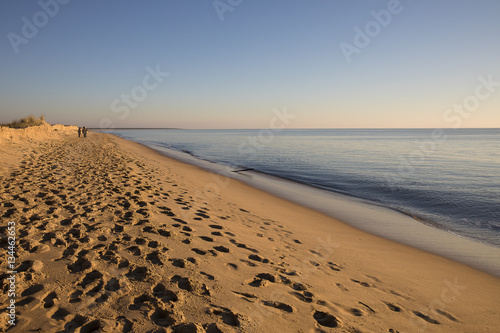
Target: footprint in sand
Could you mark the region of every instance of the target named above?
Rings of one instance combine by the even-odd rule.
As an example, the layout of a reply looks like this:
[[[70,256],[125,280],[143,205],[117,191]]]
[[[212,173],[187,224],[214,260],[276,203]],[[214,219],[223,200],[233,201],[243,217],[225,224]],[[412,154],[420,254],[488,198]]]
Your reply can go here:
[[[254,303],[258,300],[258,297],[256,295],[244,292],[241,292],[233,291],[231,292],[249,302]]]
[[[23,261],[16,270],[18,273],[21,272],[38,272],[42,270],[44,266],[43,262],[38,260],[26,260],[28,261]]]
[[[116,224],[115,225],[113,229],[112,229],[114,233],[120,233],[124,231],[124,227],[122,225]]]
[[[367,282],[360,281],[358,280],[352,279],[350,280],[364,287],[372,287],[373,285]]]
[[[456,322],[460,322],[459,320],[449,313],[443,310],[437,309],[436,308],[436,312],[450,320]]]
[[[56,298],[57,300],[58,298],[58,296],[56,292],[55,291],[50,293],[43,299],[43,307],[46,308],[50,308],[54,306]]]
[[[24,311],[30,311],[38,307],[39,307],[40,301],[40,300],[32,296],[28,296],[20,301],[16,302],[16,307],[18,307]]]
[[[178,294],[166,288],[164,284],[160,283],[159,283],[152,289],[154,297],[161,300],[163,302],[176,302],[180,299],[179,298]]]
[[[147,246],[151,248],[157,248],[159,245],[160,244],[156,241],[149,241]]]
[[[92,271],[86,275],[80,283],[79,285],[83,288],[87,295],[92,296],[98,293],[102,289],[104,285],[103,276],[100,272],[96,271]]]
[[[364,307],[364,311],[356,308],[353,308],[354,312],[352,313],[355,313],[360,316],[364,315],[366,311],[369,313],[375,314],[376,312],[368,305],[364,303],[359,301],[358,304]]]
[[[151,308],[153,304],[155,304],[156,300],[153,296],[148,293],[145,293],[135,298],[131,304],[129,304],[128,309],[131,310],[143,310]]]
[[[106,290],[116,292],[114,291],[118,291],[121,287],[120,282],[117,278],[111,278],[107,283],[105,287]]]
[[[115,250],[113,250],[109,249],[110,247],[107,249],[109,250],[99,252],[100,256],[101,254],[100,258],[111,263],[117,264],[118,262],[118,257],[116,254]]]
[[[224,323],[231,326],[236,327],[240,327],[241,323],[241,316],[227,308],[214,306],[206,311],[209,312],[207,313],[213,314],[219,317],[222,321]]]
[[[52,314],[51,318],[57,320],[65,320],[66,317],[70,315],[70,312],[64,308],[59,308]]]
[[[195,215],[200,217],[206,219],[210,218],[210,216],[206,214],[206,212],[202,210],[198,210],[196,214],[195,212]]]
[[[162,264],[163,266],[163,262],[160,257],[160,253],[159,251],[155,251],[150,253],[146,256],[146,260],[150,261],[152,264],[161,266]]]
[[[208,252],[197,248],[192,248],[191,250],[197,254],[200,255],[206,255],[207,253]]]
[[[234,239],[230,239],[230,242],[235,245],[239,248],[242,248],[254,253],[258,253],[259,251],[255,249],[249,247],[245,244],[243,243],[239,243],[235,240]],[[258,256],[254,257],[257,258]],[[259,261],[258,258],[257,261]],[[266,260],[265,258],[264,260]]]
[[[141,251],[139,247],[137,246],[131,246],[126,249],[135,256],[139,256],[141,255]]]
[[[189,278],[185,278],[178,275],[176,275],[171,278],[171,282],[173,283],[177,283],[177,286],[181,289],[188,291],[193,291],[193,287],[191,281],[190,282]]]
[[[205,284],[199,284],[196,282],[188,278],[182,277],[178,275],[176,275],[171,278],[171,283],[176,283],[179,289],[182,289],[187,291],[190,292],[201,295],[210,296],[210,292],[208,288]]]
[[[321,265],[317,262],[312,260],[309,260],[309,262],[312,266],[317,267]]]
[[[265,258],[260,257],[259,255],[253,254],[248,256],[248,259],[259,262],[266,263],[270,263],[270,260]]]
[[[251,267],[257,267],[257,265],[255,263],[248,260],[243,259],[239,259],[240,261],[245,263],[246,264]]]
[[[325,312],[319,311],[317,311],[317,310],[313,312],[313,317],[320,326],[328,327],[332,328],[337,327],[340,325],[340,321],[334,316]]]
[[[342,269],[342,267],[332,262],[327,262],[327,265],[331,270],[336,271],[341,271]]]
[[[213,275],[206,273],[202,271],[201,270],[200,274],[205,276],[208,280],[212,281],[216,279],[215,278]]]
[[[83,293],[81,290],[75,290],[69,297],[69,303],[75,303],[82,302],[81,295],[82,297]]]
[[[145,226],[144,228],[143,226],[142,232],[147,233],[158,234],[158,233],[155,229],[154,227],[150,226]]]
[[[336,286],[341,290],[343,291],[347,291],[349,290],[342,285],[343,284],[337,283],[336,282]]]
[[[233,270],[237,270],[238,269],[238,265],[233,263],[226,263],[225,265],[231,269]]]
[[[187,224],[188,223],[183,220],[179,218],[173,218],[173,220],[179,223],[183,224]]]
[[[158,234],[164,237],[168,238],[173,236],[173,233],[172,232],[165,229],[159,229],[158,232]]]
[[[44,289],[44,285],[40,284],[35,284],[22,291],[21,296],[31,296],[43,290]]]
[[[440,322],[434,319],[429,316],[418,311],[413,311],[413,314],[427,322],[431,324],[438,325],[440,324]]]
[[[384,303],[387,307],[390,310],[394,312],[400,312],[402,311],[401,307],[398,306],[388,302],[384,302]]]
[[[301,301],[307,303],[312,303],[314,299],[314,295],[310,292],[306,291],[300,291],[302,292],[296,291],[292,291],[291,294]]]
[[[223,229],[223,227],[219,225],[215,224],[212,224],[208,226],[213,229],[217,229],[219,230]]]
[[[133,327],[133,323],[124,317],[120,317],[119,320],[100,319],[96,319],[89,322],[80,327],[80,333],[106,332],[131,332]],[[75,329],[69,331],[67,327],[65,331],[71,332]],[[86,318],[85,321],[89,321]]]
[[[178,259],[174,258],[173,259],[169,259],[169,261],[171,261],[173,266],[180,268],[185,268],[186,264],[186,260],[182,259]]]
[[[66,322],[65,328],[64,326],[66,332],[73,332],[79,327],[80,327],[85,324],[88,320],[87,318],[80,315],[75,315],[72,319],[72,320],[67,323]],[[99,328],[100,327],[96,328],[99,329]],[[82,331],[81,329],[80,332]]]
[[[268,273],[259,273],[251,280],[246,281],[245,283],[253,287],[262,287],[267,285],[270,283],[275,283],[276,281],[276,276]]]
[[[229,253],[230,251],[230,249],[224,246],[215,246],[214,249],[220,252],[225,253]]]
[[[155,308],[157,309],[152,310],[149,314],[150,318],[153,322],[159,326],[166,327],[170,327],[183,320],[183,316],[178,314],[175,310],[168,309],[164,309],[160,307]]]
[[[266,306],[275,308],[280,310],[286,313],[291,313],[295,311],[295,309],[291,306],[287,304],[281,302],[273,301],[263,301],[263,304]]]
[[[137,237],[134,241],[137,245],[143,245],[147,243],[147,240],[141,237]]]
[[[135,266],[135,265],[130,268],[128,273],[125,275],[130,279],[131,279],[139,281],[144,281],[149,275],[149,271],[147,267],[143,266]]]
[[[67,265],[68,270],[72,273],[76,273],[83,272],[87,270],[92,268],[92,264],[90,261],[83,257],[79,257],[76,261],[72,263]]]
[[[159,207],[160,209],[164,209],[159,212],[167,216],[172,217],[176,216],[175,213],[173,213],[171,209],[167,207]]]

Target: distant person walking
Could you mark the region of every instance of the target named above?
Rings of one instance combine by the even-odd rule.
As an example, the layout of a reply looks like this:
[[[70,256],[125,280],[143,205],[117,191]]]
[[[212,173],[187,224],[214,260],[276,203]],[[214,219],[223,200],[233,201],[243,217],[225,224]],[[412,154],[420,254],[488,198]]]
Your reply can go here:
[[[78,137],[81,137],[82,129],[80,126],[78,129]]]
[[[82,128],[82,132],[84,136],[85,139],[87,136],[87,128],[85,126]]]

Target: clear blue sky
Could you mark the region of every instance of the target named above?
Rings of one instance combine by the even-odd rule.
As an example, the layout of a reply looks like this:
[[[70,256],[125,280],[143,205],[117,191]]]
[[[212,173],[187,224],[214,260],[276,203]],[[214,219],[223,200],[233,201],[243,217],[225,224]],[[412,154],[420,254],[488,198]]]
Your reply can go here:
[[[484,87],[477,77],[500,82],[500,0],[442,0],[384,1],[326,0],[220,0],[219,14],[211,1],[189,1],[47,0],[35,1],[5,0],[0,3],[0,95],[1,105],[0,122],[8,122],[29,114],[44,114],[49,122],[82,125],[93,128],[103,124],[121,127],[246,128],[266,128],[274,115],[272,109],[285,110],[296,117],[287,125],[294,128],[435,127],[500,127],[500,86]],[[346,58],[341,45],[355,46],[356,26],[364,33],[369,29],[369,43],[358,36],[357,52]],[[390,22],[386,15],[378,24],[371,11],[391,13]],[[149,73],[157,68],[168,75],[155,80]],[[469,102],[468,110],[448,109]],[[474,97],[478,88],[481,99]]]

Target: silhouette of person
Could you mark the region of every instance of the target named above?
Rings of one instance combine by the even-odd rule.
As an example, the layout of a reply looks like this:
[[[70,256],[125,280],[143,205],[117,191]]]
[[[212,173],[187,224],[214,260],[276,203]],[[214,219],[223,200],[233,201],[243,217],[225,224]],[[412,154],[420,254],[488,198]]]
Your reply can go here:
[[[87,136],[87,128],[84,126],[82,129],[82,131],[85,139]]]
[[[80,126],[78,129],[78,137],[81,137],[82,128]]]

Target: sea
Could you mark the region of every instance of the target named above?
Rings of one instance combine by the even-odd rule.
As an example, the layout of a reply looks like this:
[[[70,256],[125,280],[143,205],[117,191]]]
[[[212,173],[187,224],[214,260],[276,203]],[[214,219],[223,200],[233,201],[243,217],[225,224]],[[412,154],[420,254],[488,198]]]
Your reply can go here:
[[[412,217],[415,223],[421,223],[485,245],[500,248],[500,129],[281,129],[194,130],[176,129],[128,129],[106,131],[156,149],[168,150],[200,160],[215,163],[237,171],[250,169],[254,171],[360,200],[368,204],[384,207]]]

